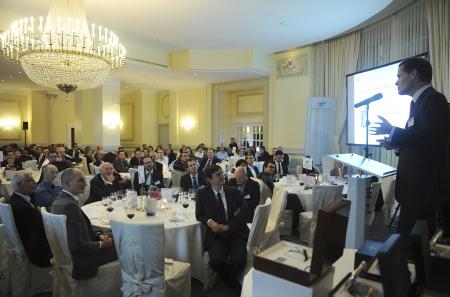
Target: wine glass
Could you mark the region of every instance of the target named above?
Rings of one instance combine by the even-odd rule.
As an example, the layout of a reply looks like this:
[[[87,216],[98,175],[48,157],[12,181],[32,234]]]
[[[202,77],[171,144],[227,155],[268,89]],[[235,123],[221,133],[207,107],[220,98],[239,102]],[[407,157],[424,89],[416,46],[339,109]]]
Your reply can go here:
[[[187,209],[189,206],[189,197],[187,193],[188,192],[183,192],[182,196],[181,194],[180,197],[180,203],[181,203],[183,208]]]
[[[131,201],[127,201],[124,206],[125,206],[124,208],[126,216],[131,220],[135,215],[136,209],[132,204]]]
[[[124,196],[124,194],[122,190],[118,190],[117,193],[117,198],[118,200],[122,200]]]
[[[106,207],[110,204],[110,200],[109,196],[106,196],[102,197],[102,198],[101,202],[104,207]]]

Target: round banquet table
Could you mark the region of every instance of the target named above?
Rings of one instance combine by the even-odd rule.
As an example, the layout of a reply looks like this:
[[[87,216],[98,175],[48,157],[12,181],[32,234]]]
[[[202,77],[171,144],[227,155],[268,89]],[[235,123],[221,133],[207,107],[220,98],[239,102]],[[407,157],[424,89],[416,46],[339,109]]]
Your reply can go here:
[[[11,183],[10,181],[3,178],[1,179],[0,188],[0,197],[5,197],[7,200],[13,193]]]
[[[163,222],[165,231],[165,257],[191,264],[191,276],[201,281],[204,279],[204,271],[202,259],[203,248],[202,243],[203,236],[201,223],[195,219],[195,202],[191,202],[188,208],[184,209],[180,204],[169,204],[169,209],[158,209],[155,216],[146,216],[146,212],[137,211],[132,221],[142,223],[148,222],[151,223]],[[125,222],[129,222],[123,207],[122,200],[114,202],[114,210],[110,213],[107,212],[105,207],[99,202],[88,204],[81,208],[90,220],[92,225],[100,229],[107,231],[111,230],[109,218],[113,218]]]

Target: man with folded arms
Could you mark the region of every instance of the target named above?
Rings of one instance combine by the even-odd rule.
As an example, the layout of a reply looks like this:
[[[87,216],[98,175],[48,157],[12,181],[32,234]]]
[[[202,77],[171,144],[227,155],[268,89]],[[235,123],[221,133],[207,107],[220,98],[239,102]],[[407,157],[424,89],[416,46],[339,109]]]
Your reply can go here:
[[[86,204],[92,203],[97,201],[101,201],[102,197],[106,197],[117,191],[121,189],[120,186],[120,174],[114,174],[114,169],[111,163],[107,162],[103,162],[100,166],[100,173],[95,176],[90,182],[90,191],[88,201],[87,199]]]
[[[240,192],[243,199],[247,206],[248,212],[247,223],[251,223],[254,215],[255,209],[260,202],[260,189],[259,184],[250,178],[247,177],[247,173],[244,167],[238,166],[235,171],[234,176],[235,174],[235,179],[230,179],[229,186],[237,188]]]
[[[247,208],[245,203],[242,199],[239,191],[235,188],[224,186],[225,180],[221,167],[217,165],[211,165],[205,171],[205,175],[210,185],[198,191],[196,203],[196,219],[204,224],[206,228],[205,239],[205,248],[209,255],[210,261],[209,263],[213,270],[219,274],[236,295],[240,295],[241,287],[237,279],[245,266],[247,255],[246,246],[249,230],[246,224]]]
[[[107,236],[93,230],[90,221],[80,208],[77,195],[83,194],[86,186],[85,179],[83,173],[77,168],[65,169],[61,176],[61,182],[63,189],[61,193],[52,205],[52,213],[66,216],[67,240],[72,259],[73,266],[72,275],[74,279],[80,280],[93,278],[97,273],[98,267],[107,263],[117,260],[117,256],[112,239]]]
[[[148,191],[151,185],[160,188],[164,187],[163,180],[163,176],[162,172],[158,170],[151,158],[148,156],[143,158],[144,168],[145,180],[143,184],[139,184],[139,172],[135,172],[133,183],[133,188],[137,191],[138,195],[141,195],[141,190]]]
[[[206,181],[204,177],[203,172],[198,172],[197,168],[197,164],[195,159],[188,159],[187,162],[187,169],[189,173],[182,176],[180,180],[180,185],[183,190],[183,191],[187,191],[191,189],[196,192],[201,188],[205,186],[206,185]]]
[[[207,157],[203,158],[198,169],[200,171],[204,171],[208,166],[222,162],[220,160],[214,156],[214,152],[212,149],[208,149],[207,152]]]
[[[36,183],[30,174],[24,171],[19,171],[12,179],[11,184],[14,192],[10,199],[10,203],[14,219],[18,233],[30,262],[35,265],[41,267],[49,267],[52,254],[46,237],[42,218],[39,207],[35,204],[33,195],[35,190]]]
[[[58,169],[53,165],[49,164],[44,166],[42,170],[42,174],[41,179],[39,183],[36,188],[35,199],[37,205],[41,207],[50,207],[53,203],[56,198],[60,193],[62,189],[59,180],[56,178],[58,173]]]

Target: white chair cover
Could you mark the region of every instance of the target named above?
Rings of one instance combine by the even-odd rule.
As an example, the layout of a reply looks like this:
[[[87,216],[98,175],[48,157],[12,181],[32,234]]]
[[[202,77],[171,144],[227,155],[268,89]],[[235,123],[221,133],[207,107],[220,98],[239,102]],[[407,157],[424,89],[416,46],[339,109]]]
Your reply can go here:
[[[110,221],[120,262],[121,263],[123,284],[122,289],[124,297],[145,296],[152,297],[175,296],[190,296],[191,291],[190,282],[190,264],[168,260],[165,266],[164,251],[164,227],[163,223],[151,224],[146,223],[144,224],[123,222],[111,219]]]
[[[13,256],[12,252],[13,248],[8,238],[5,224],[0,224],[0,296],[11,296],[11,269],[13,269],[11,259]]]
[[[379,194],[381,189],[381,182],[374,182],[376,183],[372,183],[372,187],[370,191],[370,195],[367,199],[366,204],[366,213],[365,220],[366,226],[371,226],[374,220],[375,216],[375,205]]]
[[[180,181],[182,176],[188,173],[187,172],[187,171],[185,172],[177,170],[172,170],[171,173],[172,173],[171,177],[172,181],[172,187],[180,187]]]
[[[85,175],[86,186],[85,189],[84,193],[79,195],[79,203],[80,207],[84,205],[84,204],[87,200],[89,198],[90,188],[90,181],[96,176],[92,175]]]
[[[86,280],[75,280],[71,277],[72,273],[72,261],[67,239],[66,220],[66,216],[62,215],[57,215],[48,213],[45,208],[41,208],[46,235],[53,254],[52,262],[55,280],[57,284],[54,295],[58,296],[85,297],[98,297],[121,296],[120,287],[121,282],[120,265],[118,261],[108,263],[99,267],[97,274],[94,278]]]
[[[389,225],[391,218],[391,213],[395,200],[395,185],[396,179],[392,178],[389,185],[385,195],[384,196],[384,203],[382,209],[382,211],[384,219],[384,223],[387,227]]]
[[[22,168],[24,169],[37,170],[37,160],[28,160],[24,162],[22,162]]]
[[[262,249],[265,249],[279,242],[280,240],[279,228],[280,222],[281,217],[286,205],[288,191],[283,187],[275,187],[272,200],[272,205],[270,211],[268,220],[263,240]]]
[[[6,203],[6,198],[4,197],[0,197],[0,203]]]
[[[138,170],[137,168],[129,168],[128,171],[130,175],[130,179],[133,191],[134,189],[135,191],[134,186],[134,181],[135,173],[139,171]]]
[[[89,172],[88,165],[86,157],[83,156],[79,158],[81,159],[82,170],[85,175],[89,175]]]
[[[308,212],[304,212],[300,213],[299,226],[300,240],[306,243],[312,247],[314,240],[314,234],[317,222],[317,218],[318,210],[322,207],[334,201],[338,200],[342,198],[343,190],[343,185],[327,185],[325,186],[313,186],[312,191],[313,206],[313,210]]]
[[[258,183],[260,187],[260,203],[261,205],[264,204],[267,198],[271,198],[272,194],[269,187],[261,180],[257,178],[253,177],[251,177],[251,179],[257,182],[259,182]]]
[[[100,168],[94,165],[94,163],[91,163],[89,164],[91,172],[92,175],[96,175],[100,173]]]
[[[11,268],[10,272],[12,296],[31,296],[39,293],[50,292],[53,285],[50,273],[52,268],[41,268],[30,263],[16,228],[11,207],[9,204],[0,203],[0,222],[5,225],[6,232],[8,239],[12,246],[11,253]]]
[[[262,246],[262,242],[267,225],[270,211],[272,204],[272,200],[268,197],[264,205],[258,205],[255,210],[247,243],[247,260],[246,267],[244,270],[244,275],[250,270],[253,265],[253,260],[254,256],[260,252]]]

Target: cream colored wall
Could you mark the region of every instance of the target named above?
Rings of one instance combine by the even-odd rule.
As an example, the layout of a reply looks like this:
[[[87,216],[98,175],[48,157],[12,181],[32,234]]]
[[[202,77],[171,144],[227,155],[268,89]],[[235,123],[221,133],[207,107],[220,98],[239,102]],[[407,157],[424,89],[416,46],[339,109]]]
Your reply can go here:
[[[141,103],[142,101],[141,110],[141,128],[142,126],[141,135],[141,143],[145,143],[153,145],[155,148],[159,143],[159,132],[157,111],[158,101],[158,97],[156,92],[152,91],[142,91],[142,96]]]
[[[102,138],[101,131],[96,127],[101,127],[102,123],[102,119],[101,88],[81,91],[76,92],[74,102],[75,102],[76,126],[76,141],[83,145],[95,146],[102,143]]]
[[[142,105],[141,100],[141,91],[134,91],[134,92],[123,94],[121,96],[121,105],[125,103],[126,104],[133,104],[134,108],[133,109],[133,118],[123,118],[123,114],[121,114],[121,122],[124,123],[131,124],[133,127],[133,136],[131,140],[125,140],[121,138],[121,145],[129,147],[134,147],[139,145],[139,147],[142,142],[141,135],[141,105]],[[127,138],[131,136],[129,136],[129,134]]]
[[[42,144],[48,144],[49,137],[48,114],[48,98],[45,92],[37,91],[33,91],[31,94],[31,98],[29,106],[31,106],[30,111],[31,111],[30,132],[30,136],[29,143]]]
[[[170,114],[170,93],[167,91],[162,91],[164,92],[159,92],[157,95],[157,113],[158,123],[161,124],[169,124]]]
[[[58,92],[56,98],[49,100],[49,143],[63,143],[70,146],[70,128],[75,127],[76,129],[75,103],[73,94],[70,98],[70,100],[66,100],[66,95]]]
[[[6,113],[3,117],[14,120],[15,124],[7,131],[0,130],[0,145],[12,143],[17,143],[23,145],[24,141],[24,134],[22,130],[22,122],[25,121],[31,122],[30,117],[28,110],[30,110],[29,103],[29,97],[30,95],[28,91],[4,90],[0,90],[0,109],[2,105],[5,106],[7,102],[13,102],[14,106],[18,102],[18,108],[10,111]],[[27,132],[27,143],[29,143],[30,138]]]
[[[174,91],[170,92],[170,103],[169,138],[171,143],[175,145],[185,144],[193,147],[202,142],[209,145],[211,141],[211,124],[210,107],[211,109],[210,87],[205,87],[201,88],[198,88],[186,90]],[[186,129],[183,125],[188,121],[193,125],[190,129]]]
[[[305,146],[307,111],[307,100],[313,91],[311,87],[314,76],[312,72],[312,57],[311,48],[309,47],[285,53],[282,53],[274,56],[274,69],[273,74],[270,79],[271,92],[269,102],[269,147],[282,146],[287,149],[302,150]],[[298,55],[299,54],[309,54],[309,74],[284,78],[276,78],[276,63],[277,59],[285,57]]]

